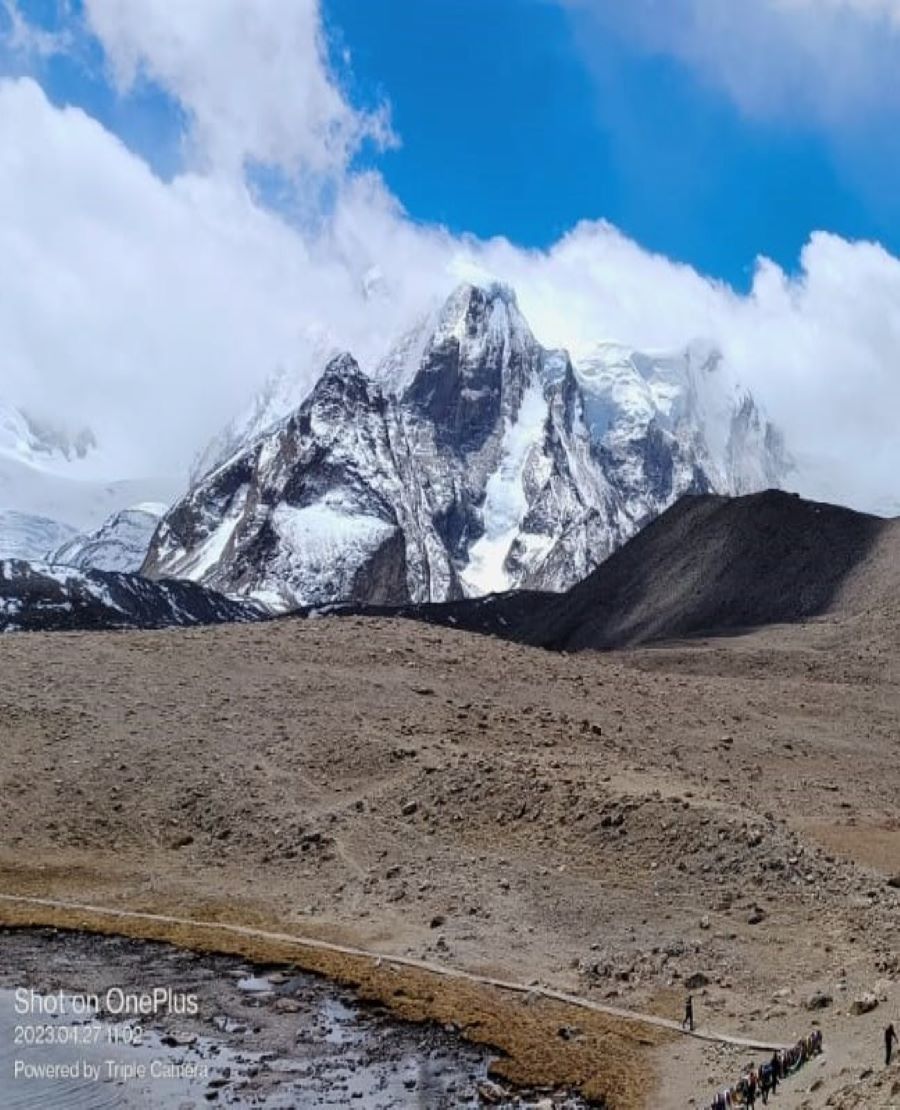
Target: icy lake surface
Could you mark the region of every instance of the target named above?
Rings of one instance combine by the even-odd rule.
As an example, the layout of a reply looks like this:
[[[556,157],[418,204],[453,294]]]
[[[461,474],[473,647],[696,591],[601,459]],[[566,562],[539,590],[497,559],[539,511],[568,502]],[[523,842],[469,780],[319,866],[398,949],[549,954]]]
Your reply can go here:
[[[213,1106],[249,1106],[273,1109],[358,1106],[364,1110],[446,1110],[483,1105],[478,1092],[487,1077],[491,1051],[470,1045],[441,1027],[408,1025],[391,1019],[379,1008],[361,1006],[352,995],[320,979],[285,968],[257,968],[236,959],[189,954],[165,945],[42,930],[0,931],[0,1107],[4,1110],[100,1110],[107,1108],[186,1109]],[[157,988],[172,989],[196,999],[197,1013],[179,1013],[166,1006],[149,1016],[110,1014],[110,999],[146,994]],[[537,1106],[548,1092],[511,1095],[502,1106]],[[575,1099],[554,1100],[555,1105],[579,1106]],[[69,1068],[68,1074],[47,1074],[52,1067]],[[100,1010],[84,1009],[96,1000]]]

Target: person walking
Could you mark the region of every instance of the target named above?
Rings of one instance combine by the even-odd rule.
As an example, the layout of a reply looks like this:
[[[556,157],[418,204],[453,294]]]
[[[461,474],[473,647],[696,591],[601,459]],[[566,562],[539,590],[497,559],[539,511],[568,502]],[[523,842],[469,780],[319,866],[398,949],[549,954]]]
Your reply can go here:
[[[759,1088],[758,1075],[754,1067],[746,1076],[745,1099],[748,1110],[755,1110],[756,1100]]]
[[[760,1093],[763,1105],[767,1107],[770,1092],[772,1088],[773,1079],[771,1065],[770,1063],[763,1063],[759,1069],[759,1075]]]
[[[892,1022],[886,1028],[884,1033],[885,1053],[885,1066],[889,1066],[891,1062],[893,1047],[898,1044],[898,1037]]]
[[[694,1024],[693,1001],[692,996],[688,994],[685,1004],[685,1012],[682,1024],[682,1029],[687,1029],[692,1032],[694,1031]]]

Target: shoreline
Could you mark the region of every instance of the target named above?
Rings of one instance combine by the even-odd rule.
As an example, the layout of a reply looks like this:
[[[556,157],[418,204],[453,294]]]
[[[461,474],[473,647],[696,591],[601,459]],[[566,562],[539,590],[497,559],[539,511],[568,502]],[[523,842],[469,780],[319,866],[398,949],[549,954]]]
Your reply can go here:
[[[68,933],[124,938],[144,942],[163,942],[190,953],[236,957],[258,964],[290,967],[350,990],[361,1003],[380,1003],[400,1022],[433,1023],[454,1028],[465,1042],[497,1052],[489,1077],[522,1089],[569,1090],[582,1096],[591,1105],[606,1106],[613,1110],[641,1110],[656,1080],[643,1050],[662,1046],[674,1035],[665,1029],[636,1026],[630,1030],[626,1021],[535,994],[516,996],[495,987],[455,976],[441,981],[433,972],[379,961],[367,955],[349,953],[292,938],[277,930],[245,929],[230,922],[196,922],[184,919],[166,921],[145,911],[103,910],[7,901],[0,897],[0,928],[19,930],[49,928]],[[562,1029],[578,1029],[572,1040],[559,1036]]]

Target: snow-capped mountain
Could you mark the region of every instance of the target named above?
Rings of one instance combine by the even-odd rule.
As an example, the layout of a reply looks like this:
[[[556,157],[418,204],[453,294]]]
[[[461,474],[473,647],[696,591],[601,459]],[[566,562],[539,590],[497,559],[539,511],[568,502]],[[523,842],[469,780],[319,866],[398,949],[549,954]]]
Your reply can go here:
[[[0,454],[34,465],[57,459],[69,461],[85,458],[96,446],[95,436],[89,428],[83,428],[73,435],[62,429],[40,420],[6,403],[0,402]]]
[[[607,342],[581,358],[575,368],[592,440],[605,456],[606,469],[623,498],[629,517],[641,524],[656,515],[685,492],[740,494],[780,485],[791,466],[778,431],[762,417],[751,395],[726,379],[718,351],[704,344],[694,344],[679,353],[644,353]]]
[[[340,346],[328,332],[322,329],[307,328],[300,339],[301,352],[293,368],[283,366],[270,376],[252,399],[247,409],[231,422],[200,452],[191,468],[190,482],[192,486],[228,459],[243,446],[271,427],[287,414],[297,409],[309,394],[312,385],[332,358],[340,353]]]
[[[30,529],[36,533],[42,528],[40,517],[68,530],[51,539],[50,546],[42,556],[65,540],[70,532],[97,528],[113,513],[131,504],[150,501],[170,503],[184,488],[184,483],[170,477],[122,478],[114,460],[105,456],[92,431],[86,428],[72,434],[36,419],[10,404],[0,401],[0,509],[33,518]],[[4,522],[0,521],[0,544],[13,544],[12,534],[4,532]],[[21,530],[22,521],[18,520],[16,527]]]
[[[298,410],[205,478],[163,519],[152,542],[144,574],[190,578],[226,592],[255,596],[275,608],[328,603],[336,597],[373,597],[386,604],[407,593],[407,559],[420,577],[430,582],[433,574],[452,575],[440,540],[432,536],[429,513],[417,504],[418,484],[398,405],[360,371],[348,354],[332,360],[311,394]],[[431,567],[431,552],[446,565]]]
[[[48,553],[75,535],[74,529],[51,519],[37,515],[23,513],[12,510],[0,509],[0,559],[18,559],[34,561],[42,561],[47,557]]]
[[[139,571],[144,561],[153,535],[160,520],[166,513],[168,506],[162,503],[149,502],[136,505],[115,513],[96,530],[80,534],[71,534],[62,544],[56,543],[51,549],[45,548],[42,556],[31,556],[42,561],[85,569],[134,573]]]
[[[213,452],[217,463],[164,518],[152,541],[143,573],[188,577],[224,592],[260,598],[276,609],[350,601],[384,604],[443,600],[517,587],[563,590],[587,574],[615,548],[685,492],[737,493],[781,483],[789,464],[780,439],[748,396],[728,384],[715,351],[696,346],[676,355],[651,355],[611,345],[600,346],[574,366],[565,351],[548,351],[535,340],[509,288],[498,285],[459,287],[439,312],[425,317],[367,377],[348,353],[331,360],[312,392],[273,426],[256,419],[224,451]],[[275,414],[270,395],[261,402],[266,421]]]

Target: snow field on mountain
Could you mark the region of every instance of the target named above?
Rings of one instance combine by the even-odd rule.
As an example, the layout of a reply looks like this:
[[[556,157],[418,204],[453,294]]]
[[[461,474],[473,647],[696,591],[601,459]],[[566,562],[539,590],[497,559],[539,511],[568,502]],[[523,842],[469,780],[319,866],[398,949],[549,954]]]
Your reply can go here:
[[[540,443],[547,416],[547,407],[540,381],[534,381],[526,392],[516,421],[506,421],[499,466],[487,481],[483,508],[484,534],[471,548],[469,561],[463,573],[464,582],[473,595],[496,592],[509,588],[510,579],[504,563],[529,506],[524,484],[524,474],[529,455]]]

